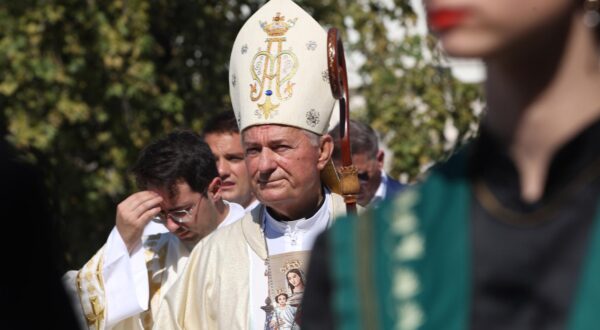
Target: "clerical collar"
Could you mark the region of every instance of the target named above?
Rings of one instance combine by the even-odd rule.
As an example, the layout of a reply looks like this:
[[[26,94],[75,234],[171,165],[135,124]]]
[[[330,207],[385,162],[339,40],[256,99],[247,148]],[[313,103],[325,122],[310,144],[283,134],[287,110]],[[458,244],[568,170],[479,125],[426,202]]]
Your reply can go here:
[[[267,208],[265,212],[265,223],[267,230],[277,234],[285,234],[286,232],[299,230],[306,231],[313,227],[313,225],[321,219],[329,217],[327,213],[329,209],[327,206],[331,203],[331,199],[330,192],[325,188],[323,201],[317,212],[308,218],[302,218],[297,220],[285,221],[279,221],[270,215]]]

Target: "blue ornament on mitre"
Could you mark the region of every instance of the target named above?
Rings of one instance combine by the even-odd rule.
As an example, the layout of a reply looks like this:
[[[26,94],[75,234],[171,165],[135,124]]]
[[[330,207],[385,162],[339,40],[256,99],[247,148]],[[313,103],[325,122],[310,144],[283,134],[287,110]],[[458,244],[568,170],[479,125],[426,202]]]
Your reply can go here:
[[[231,53],[229,79],[232,104],[241,131],[251,126],[267,124],[276,124],[297,127],[322,135],[327,131],[335,101],[332,95],[327,76],[327,33],[311,16],[291,0],[270,0],[248,19],[238,34]]]

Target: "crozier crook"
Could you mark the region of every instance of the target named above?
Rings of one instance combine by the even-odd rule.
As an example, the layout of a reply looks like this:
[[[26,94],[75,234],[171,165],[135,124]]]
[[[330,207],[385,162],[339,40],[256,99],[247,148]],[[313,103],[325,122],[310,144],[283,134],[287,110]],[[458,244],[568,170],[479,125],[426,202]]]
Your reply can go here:
[[[347,75],[343,45],[337,28],[331,28],[328,30],[327,43],[327,54],[329,81],[332,93],[335,99],[339,100],[340,118],[340,131],[341,153],[342,165],[339,171],[341,193],[345,201],[348,214],[356,214],[356,209],[357,197],[360,187],[357,174],[357,169],[352,163],[349,126],[349,97]]]

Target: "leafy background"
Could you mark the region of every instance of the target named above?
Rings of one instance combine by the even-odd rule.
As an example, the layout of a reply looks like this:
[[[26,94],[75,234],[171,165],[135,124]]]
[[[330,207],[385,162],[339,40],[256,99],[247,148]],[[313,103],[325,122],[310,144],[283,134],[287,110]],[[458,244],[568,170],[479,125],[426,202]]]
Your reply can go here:
[[[53,214],[65,251],[62,269],[79,268],[103,244],[114,223],[115,205],[136,189],[128,170],[141,148],[151,140],[177,127],[187,127],[199,131],[207,117],[216,112],[230,110],[227,77],[229,53],[236,35],[246,19],[262,5],[265,1],[179,0],[115,0],[111,1],[79,0],[2,1],[0,8],[0,133],[30,161],[43,170]],[[391,173],[413,182],[432,163],[445,157],[476,132],[478,117],[473,105],[481,101],[480,86],[461,83],[452,77],[433,37],[416,32],[416,13],[410,2],[398,0],[380,1],[305,0],[297,2],[326,27],[334,26],[343,30],[347,53],[360,54],[360,66],[355,68],[359,82],[351,94],[361,100],[352,115],[369,121],[380,133],[393,154]]]

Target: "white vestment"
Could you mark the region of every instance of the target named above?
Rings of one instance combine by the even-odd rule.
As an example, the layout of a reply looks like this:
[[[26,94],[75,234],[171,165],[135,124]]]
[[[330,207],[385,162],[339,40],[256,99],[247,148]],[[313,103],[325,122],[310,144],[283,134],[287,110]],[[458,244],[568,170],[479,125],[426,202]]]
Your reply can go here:
[[[94,330],[113,329],[148,329],[152,327],[155,314],[158,310],[159,304],[165,294],[185,267],[190,253],[195,244],[187,243],[180,240],[173,233],[162,231],[155,223],[150,223],[145,229],[139,246],[130,254],[116,227],[112,231],[105,245],[78,271],[70,271],[63,277],[67,291],[75,293],[78,309],[84,317],[84,321],[89,328]],[[229,211],[226,217],[219,225],[219,229],[242,218],[245,210],[238,204],[225,202],[229,205]]]
[[[270,253],[283,253],[300,249],[311,249],[316,237],[335,217],[345,214],[346,207],[341,196],[327,192],[325,200],[320,210],[310,219],[291,221],[289,225],[282,221],[276,226],[269,225],[274,220],[267,215],[265,206],[261,205],[245,215],[242,220],[213,233],[194,248],[185,271],[165,296],[155,320],[154,329],[264,329],[265,322],[270,321],[260,307],[265,304],[265,299],[268,295],[268,287],[265,263]]]
[[[294,330],[299,329],[299,326],[295,326],[294,323],[295,318],[296,308],[289,305],[285,305],[284,307],[276,306],[269,326],[275,329],[282,330]]]

